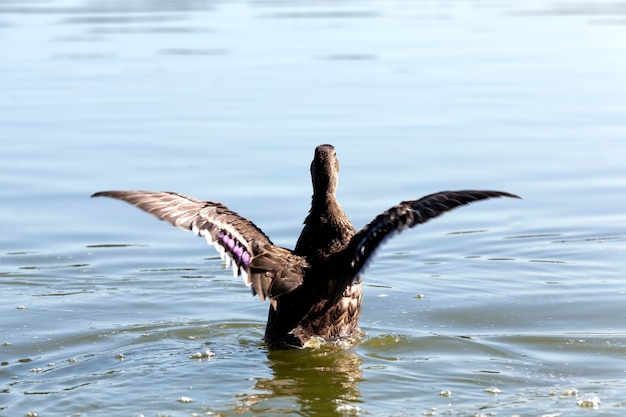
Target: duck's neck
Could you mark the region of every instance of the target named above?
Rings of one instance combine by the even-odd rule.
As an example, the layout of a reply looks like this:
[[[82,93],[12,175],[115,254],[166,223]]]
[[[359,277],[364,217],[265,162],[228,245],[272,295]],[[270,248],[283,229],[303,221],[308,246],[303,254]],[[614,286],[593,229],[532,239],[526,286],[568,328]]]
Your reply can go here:
[[[331,218],[345,217],[345,214],[342,208],[338,202],[335,195],[334,190],[328,190],[328,189],[323,192],[315,192],[313,193],[310,213],[308,221],[313,222],[320,221],[316,219],[322,219],[322,223]]]
[[[301,234],[295,249],[295,253],[307,256],[311,256],[323,259],[345,247],[351,237],[354,233],[354,228],[336,199],[333,193],[324,193],[322,194],[314,193],[312,199],[312,205],[309,213],[305,220],[305,226]]]

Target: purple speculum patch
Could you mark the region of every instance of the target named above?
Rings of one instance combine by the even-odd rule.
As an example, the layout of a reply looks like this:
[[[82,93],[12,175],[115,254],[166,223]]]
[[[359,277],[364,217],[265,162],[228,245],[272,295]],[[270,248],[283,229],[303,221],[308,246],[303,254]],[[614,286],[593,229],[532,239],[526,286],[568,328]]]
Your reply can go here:
[[[238,265],[248,266],[251,256],[247,251],[245,247],[235,238],[223,230],[220,230],[218,236],[218,240],[222,245],[228,252]]]

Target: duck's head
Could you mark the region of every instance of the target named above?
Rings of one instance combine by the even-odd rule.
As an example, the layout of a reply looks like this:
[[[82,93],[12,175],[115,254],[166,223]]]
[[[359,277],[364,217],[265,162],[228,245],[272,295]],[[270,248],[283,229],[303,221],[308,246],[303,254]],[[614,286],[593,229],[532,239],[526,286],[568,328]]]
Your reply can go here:
[[[339,164],[334,147],[329,144],[324,144],[317,147],[316,146],[314,158],[311,164],[311,172],[314,195],[322,196],[327,195],[334,195],[337,187],[338,182]]]

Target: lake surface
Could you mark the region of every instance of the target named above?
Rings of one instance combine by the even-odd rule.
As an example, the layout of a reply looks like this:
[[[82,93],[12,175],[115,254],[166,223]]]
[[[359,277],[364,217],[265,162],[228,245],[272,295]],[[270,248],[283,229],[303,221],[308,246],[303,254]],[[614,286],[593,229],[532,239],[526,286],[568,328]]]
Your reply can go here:
[[[534,1],[165,1],[1,1],[0,12],[0,415],[7,416],[355,416],[622,416],[626,409],[626,10],[624,2]],[[357,228],[400,201],[447,189],[496,189],[520,194],[524,200],[501,199],[465,206],[388,241],[365,271],[364,306],[359,333],[350,345],[325,345],[316,349],[270,352],[262,342],[268,304],[258,302],[204,242],[115,200],[88,198],[95,191],[110,189],[169,190],[221,202],[255,222],[280,246],[294,247],[311,200],[309,166],[316,144],[334,143],[342,165],[338,197]]]

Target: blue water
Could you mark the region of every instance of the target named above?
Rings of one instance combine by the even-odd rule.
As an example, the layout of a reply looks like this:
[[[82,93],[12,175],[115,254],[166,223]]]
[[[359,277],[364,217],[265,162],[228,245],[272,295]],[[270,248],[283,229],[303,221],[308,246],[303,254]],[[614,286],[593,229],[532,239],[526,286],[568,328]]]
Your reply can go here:
[[[626,284],[623,277],[626,242],[626,78],[624,9],[616,2],[458,1],[249,2],[68,0],[0,2],[0,415],[12,416],[369,415],[622,416],[626,402]],[[261,343],[268,306],[252,296],[204,242],[117,201],[88,198],[93,192],[106,189],[170,190],[223,203],[261,226],[277,245],[294,247],[311,199],[309,166],[316,144],[333,143],[342,166],[338,197],[357,228],[397,202],[445,189],[488,188],[518,193],[524,200],[494,200],[466,206],[388,241],[366,271],[361,331],[351,346],[327,346],[301,351],[271,352]]]

